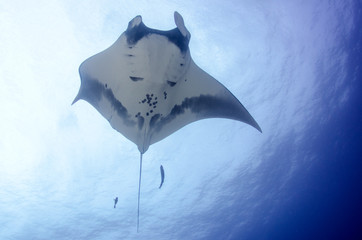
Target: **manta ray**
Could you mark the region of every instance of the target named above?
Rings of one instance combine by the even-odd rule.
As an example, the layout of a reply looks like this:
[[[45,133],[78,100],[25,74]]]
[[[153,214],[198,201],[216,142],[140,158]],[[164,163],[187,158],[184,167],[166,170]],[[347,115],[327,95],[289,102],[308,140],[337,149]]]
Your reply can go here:
[[[247,110],[231,92],[219,82],[196,65],[190,55],[189,43],[191,35],[185,26],[183,17],[176,11],[174,17],[176,28],[168,31],[163,31],[147,27],[142,21],[142,16],[137,16],[130,21],[126,30],[109,48],[87,59],[80,65],[79,70],[81,85],[79,91],[72,104],[82,99],[88,102],[107,120],[113,128],[137,145],[140,155],[140,163],[137,231],[139,224],[139,210],[142,162],[142,155],[148,150],[149,146],[163,139],[188,124],[205,118],[225,118],[240,121],[252,126],[261,132],[261,128]]]

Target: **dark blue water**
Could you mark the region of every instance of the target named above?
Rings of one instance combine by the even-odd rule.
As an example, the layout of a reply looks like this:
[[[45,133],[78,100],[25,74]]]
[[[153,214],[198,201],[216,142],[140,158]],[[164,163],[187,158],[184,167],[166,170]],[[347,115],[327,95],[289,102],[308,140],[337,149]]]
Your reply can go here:
[[[229,239],[362,239],[362,103],[362,31],[358,23],[362,23],[361,10],[361,4],[356,2],[353,14],[356,25],[350,38],[345,40],[345,44],[341,46],[348,53],[347,68],[347,78],[341,88],[351,88],[350,97],[347,104],[339,111],[331,112],[332,118],[327,122],[321,123],[317,118],[304,136],[306,136],[296,150],[292,147],[288,138],[282,143],[279,150],[269,159],[267,159],[263,167],[274,174],[282,173],[282,169],[277,169],[276,163],[282,164],[296,153],[299,161],[303,162],[304,158],[314,155],[313,166],[309,163],[300,165],[292,180],[288,183],[280,197],[284,197],[272,216],[270,222],[263,224],[261,215],[248,232],[242,231],[236,233]],[[328,104],[330,95],[325,95],[321,88],[321,97],[325,99],[325,111],[328,112]],[[274,181],[265,184],[265,188],[273,188]],[[270,172],[263,175],[267,181],[270,177]],[[265,203],[261,208],[268,209],[269,204]],[[338,80],[332,77],[330,81]]]
[[[362,181],[361,142],[362,144],[361,111],[358,107],[361,103],[359,96],[362,88],[355,85],[354,95],[350,105],[337,114],[333,120],[323,126],[315,126],[308,135],[312,139],[305,139],[301,147],[314,153],[317,161],[311,169],[306,166],[301,165],[293,180],[289,182],[284,194],[289,199],[279,206],[272,222],[246,235],[247,239],[359,239],[362,235],[361,227],[362,201],[361,185]],[[279,153],[281,157],[288,157],[288,154]],[[305,152],[301,152],[300,159],[302,159]],[[268,166],[270,170],[274,166]],[[245,235],[240,233],[241,237]]]
[[[347,75],[346,80],[335,95],[340,94],[345,89],[350,89],[348,102],[340,109],[336,111],[330,108],[331,98],[337,97],[328,93],[329,85],[338,80],[332,74],[325,84],[320,86],[319,92],[325,114],[333,116],[327,121],[318,118],[311,122],[302,140],[298,145],[293,144],[296,136],[291,132],[279,145],[273,155],[264,159],[259,169],[259,181],[263,182],[258,194],[262,199],[265,193],[276,191],[282,182],[279,177],[284,175],[292,158],[298,160],[298,169],[294,172],[293,176],[278,194],[278,199],[269,199],[261,204],[247,225],[230,233],[230,225],[237,224],[243,220],[237,217],[212,233],[208,239],[362,239],[362,98],[362,31],[358,23],[362,22],[361,7],[360,3],[355,2],[353,14],[354,27],[349,38],[344,41],[339,47],[348,53],[346,67]],[[342,69],[335,69],[336,73]],[[239,206],[241,210],[244,206]],[[234,211],[238,211],[237,207]]]

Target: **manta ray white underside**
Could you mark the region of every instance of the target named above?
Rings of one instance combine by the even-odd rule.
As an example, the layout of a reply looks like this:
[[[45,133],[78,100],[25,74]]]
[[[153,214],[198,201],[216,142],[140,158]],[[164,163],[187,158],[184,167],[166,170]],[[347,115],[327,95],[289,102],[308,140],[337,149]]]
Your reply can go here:
[[[84,99],[96,108],[110,123],[112,127],[136,144],[141,153],[146,152],[150,145],[161,140],[189,123],[206,118],[226,118],[241,121],[250,125],[261,131],[260,127],[244,107],[231,92],[216,80],[197,66],[191,58],[188,45],[191,36],[185,26],[181,15],[175,11],[174,17],[177,28],[169,31],[162,31],[145,27],[140,15],[130,21],[127,29],[112,46],[84,61],[79,68],[81,83],[80,90],[73,103],[80,99]]]

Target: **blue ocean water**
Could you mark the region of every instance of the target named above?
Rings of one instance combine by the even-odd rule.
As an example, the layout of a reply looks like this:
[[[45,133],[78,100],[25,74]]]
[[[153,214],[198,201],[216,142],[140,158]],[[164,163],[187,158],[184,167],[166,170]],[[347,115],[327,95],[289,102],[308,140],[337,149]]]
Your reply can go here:
[[[361,45],[362,33],[357,23],[362,22],[360,4],[356,4],[353,13],[355,17],[356,26],[353,30],[350,38],[346,40],[342,46],[348,53],[347,67],[347,77],[341,88],[350,88],[350,98],[340,111],[332,112],[332,118],[327,122],[322,124],[316,119],[314,124],[307,132],[303,141],[299,147],[298,159],[302,160],[306,154],[311,153],[315,154],[315,163],[312,167],[302,164],[298,172],[285,190],[284,196],[289,199],[280,208],[273,221],[263,230],[254,231],[250,235],[246,235],[246,239],[360,239],[362,235],[361,207],[362,197],[361,185],[362,181],[362,118],[361,97],[362,89],[361,85],[362,75],[361,68],[362,58]],[[325,99],[324,112],[329,112],[328,103],[332,96],[328,95],[321,89],[321,97]],[[285,153],[285,149],[288,145],[287,141],[283,144],[284,152],[282,149],[274,158],[288,158],[291,154]],[[273,170],[273,165],[265,167]],[[332,76],[331,81],[336,81]],[[323,87],[328,88],[328,83]]]
[[[362,210],[362,113],[362,71],[361,67],[362,59],[362,32],[360,26],[362,19],[360,2],[355,1],[352,13],[355,25],[348,38],[343,41],[340,47],[349,54],[345,65],[346,77],[336,93],[332,94],[328,93],[329,86],[338,80],[333,74],[319,89],[320,96],[323,100],[322,104],[323,114],[331,115],[330,119],[325,122],[318,118],[314,119],[297,148],[291,144],[295,136],[291,135],[283,141],[278,149],[263,165],[265,171],[262,177],[266,179],[265,192],[279,184],[275,176],[282,175],[285,170],[280,166],[285,164],[294,156],[299,163],[298,169],[294,174],[293,178],[279,195],[279,202],[269,221],[265,224],[262,219],[263,211],[267,212],[271,208],[270,203],[266,202],[261,208],[261,213],[249,231],[241,231],[229,239],[362,239],[362,222],[361,218]],[[348,102],[340,109],[331,112],[330,103],[346,89],[350,89]],[[304,160],[314,155],[312,164]],[[336,68],[335,73],[343,70]],[[215,239],[222,239],[222,233],[220,237]]]
[[[7,21],[0,21],[0,27],[8,33],[0,37],[0,52],[6,53],[9,47],[12,51],[0,63],[1,95],[2,111],[0,145],[0,239],[289,239],[362,239],[362,68],[362,29],[362,6],[360,1],[277,1],[273,3],[258,3],[245,1],[230,3],[214,1],[207,6],[185,1],[181,4],[159,2],[142,7],[115,1],[107,5],[83,2],[60,4],[66,10],[53,14],[53,6],[45,4],[35,10],[55,16],[56,22],[48,15],[38,22],[32,9],[25,21],[27,7],[20,8],[14,5],[14,17],[10,7],[0,4],[4,12],[0,17],[11,16]],[[229,88],[245,105],[261,126],[263,134],[237,122],[217,119],[200,121],[190,125],[161,142],[151,146],[144,158],[141,198],[140,233],[136,232],[138,168],[138,152],[135,146],[113,130],[95,110],[85,103],[70,107],[73,96],[78,89],[79,77],[77,71],[79,63],[91,55],[104,49],[127,27],[127,21],[139,13],[155,25],[163,23],[157,16],[164,12],[171,13],[176,9],[182,13],[192,35],[190,44],[194,60]],[[74,29],[79,40],[67,50],[65,42],[73,40],[66,38],[56,46],[57,51],[45,47],[61,38],[45,27],[50,38],[36,31],[34,26],[46,26],[47,22],[58,23],[56,32],[63,31],[61,27],[66,25],[65,19],[74,21],[69,27]],[[158,189],[160,182],[159,164],[165,167],[165,181],[162,189]],[[35,106],[49,102],[49,108],[63,110],[56,114],[44,107],[37,111]],[[34,102],[26,93],[28,88],[35,92],[29,95],[48,96]],[[24,36],[15,27],[17,23],[32,31]],[[21,49],[23,55],[9,64],[17,49]],[[20,120],[8,117],[19,107]],[[48,89],[58,87],[58,92],[47,95]],[[33,44],[40,41],[40,35],[47,40],[40,46]],[[22,82],[22,77],[12,73],[24,72],[26,81]],[[34,89],[27,85],[34,74]],[[112,208],[115,196],[119,198],[116,209]],[[71,77],[58,71],[60,62],[62,72],[72,72]],[[217,40],[209,39],[206,51],[204,41],[211,36]],[[36,92],[43,85],[48,86],[44,91]],[[12,33],[5,23],[17,30]],[[105,20],[99,23],[90,16]],[[28,135],[32,136],[29,141],[23,141]],[[27,41],[15,42],[26,37]],[[79,20],[76,15],[86,16]],[[90,32],[82,33],[85,27]],[[59,46],[63,46],[59,57]]]

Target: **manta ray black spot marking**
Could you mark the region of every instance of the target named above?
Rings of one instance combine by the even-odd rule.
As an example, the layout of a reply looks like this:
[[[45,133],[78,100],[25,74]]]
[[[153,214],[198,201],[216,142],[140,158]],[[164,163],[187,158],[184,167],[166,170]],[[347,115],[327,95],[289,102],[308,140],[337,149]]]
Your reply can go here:
[[[167,80],[167,83],[172,87],[176,85],[176,82],[174,82]]]
[[[180,66],[184,66],[184,64],[182,63],[180,63]]]
[[[105,88],[107,88],[107,84],[105,84]]]
[[[167,99],[167,94],[164,90],[163,95],[164,93],[164,99]]]
[[[134,57],[134,55],[132,54],[126,54],[127,57]]]
[[[145,78],[139,77],[129,76],[130,79],[135,82],[137,81],[141,81]]]

